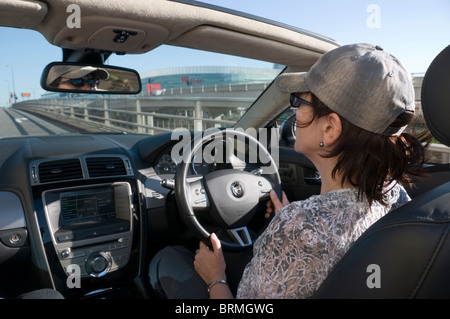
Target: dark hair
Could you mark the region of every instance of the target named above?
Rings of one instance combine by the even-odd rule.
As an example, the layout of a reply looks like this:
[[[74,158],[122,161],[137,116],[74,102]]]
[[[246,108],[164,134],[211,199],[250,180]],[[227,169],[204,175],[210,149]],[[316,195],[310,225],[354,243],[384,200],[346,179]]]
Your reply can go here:
[[[341,184],[347,181],[358,188],[358,197],[366,196],[370,205],[375,201],[385,204],[383,200],[387,185],[393,181],[404,183],[413,183],[420,177],[426,176],[423,166],[425,159],[425,151],[431,140],[431,136],[427,130],[418,136],[404,132],[398,136],[387,136],[370,132],[354,125],[339,115],[342,125],[342,132],[336,146],[326,157],[332,157],[337,156],[338,160],[332,172],[333,179],[339,171],[342,175]],[[311,122],[298,124],[303,127],[311,124],[316,117],[322,117],[333,112],[313,94],[312,99],[314,116]],[[412,112],[404,112],[397,117],[390,127],[402,127],[410,123],[415,117]]]

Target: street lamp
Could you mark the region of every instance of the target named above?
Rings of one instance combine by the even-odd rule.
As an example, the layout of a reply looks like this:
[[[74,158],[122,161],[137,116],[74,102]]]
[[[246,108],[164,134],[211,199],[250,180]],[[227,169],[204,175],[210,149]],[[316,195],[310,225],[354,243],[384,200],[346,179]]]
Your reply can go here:
[[[16,97],[15,87],[14,74],[13,67],[9,65],[6,65],[6,67],[10,67],[11,69],[12,80],[13,92],[13,99],[14,103],[16,103],[17,95]]]
[[[8,80],[4,79],[2,80],[5,81],[7,83],[8,89],[8,105],[9,107],[10,92],[11,92],[10,89],[10,85]]]

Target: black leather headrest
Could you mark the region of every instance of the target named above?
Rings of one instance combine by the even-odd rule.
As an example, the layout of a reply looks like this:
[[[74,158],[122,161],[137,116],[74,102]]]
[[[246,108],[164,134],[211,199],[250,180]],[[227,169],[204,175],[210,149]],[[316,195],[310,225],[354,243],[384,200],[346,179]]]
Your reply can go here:
[[[389,299],[400,298],[430,298],[445,299],[450,298],[450,204],[450,181],[438,187],[419,196],[383,217],[370,227],[354,244],[336,266],[312,298],[370,299],[375,298]]]
[[[444,144],[450,147],[450,46],[448,46],[437,56],[430,65],[424,77],[421,92],[421,99],[424,117],[428,128],[434,137]]]

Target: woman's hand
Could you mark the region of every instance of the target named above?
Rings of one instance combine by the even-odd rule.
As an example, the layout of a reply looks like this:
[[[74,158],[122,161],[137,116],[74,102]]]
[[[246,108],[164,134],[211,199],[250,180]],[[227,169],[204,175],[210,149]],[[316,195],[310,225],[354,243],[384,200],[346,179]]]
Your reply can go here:
[[[280,209],[289,204],[286,194],[282,190],[282,197],[281,202],[275,192],[272,189],[269,194],[270,195],[270,199],[266,204],[267,208],[266,209],[265,218],[270,218],[272,214],[275,215]]]
[[[225,280],[226,276],[225,272],[226,266],[222,251],[221,242],[213,232],[210,237],[211,242],[212,246],[212,251],[208,246],[202,242],[200,242],[199,248],[196,253],[194,262],[194,266],[196,270],[203,280],[208,284],[216,280]]]
[[[221,242],[213,232],[210,237],[212,249],[202,242],[200,242],[200,246],[195,255],[194,266],[199,275],[205,282],[208,286],[216,281],[226,280],[226,276],[225,272],[226,266],[221,247]],[[209,287],[210,299],[233,299],[232,293],[227,284],[221,283],[214,284]]]

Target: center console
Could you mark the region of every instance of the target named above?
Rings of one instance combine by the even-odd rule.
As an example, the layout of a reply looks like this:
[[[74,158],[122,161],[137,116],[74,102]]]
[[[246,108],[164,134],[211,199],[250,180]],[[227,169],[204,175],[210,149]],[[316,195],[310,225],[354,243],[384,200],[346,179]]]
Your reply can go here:
[[[68,275],[72,274],[74,267],[79,266],[81,278],[92,277],[101,277],[122,267],[128,263],[131,251],[133,231],[133,211],[132,192],[129,182],[116,182],[83,186],[61,188],[44,191],[42,196],[45,215],[49,229],[52,242],[61,265]]]

